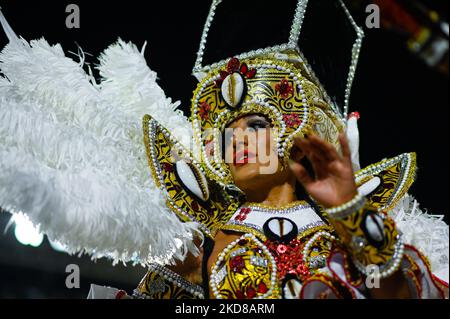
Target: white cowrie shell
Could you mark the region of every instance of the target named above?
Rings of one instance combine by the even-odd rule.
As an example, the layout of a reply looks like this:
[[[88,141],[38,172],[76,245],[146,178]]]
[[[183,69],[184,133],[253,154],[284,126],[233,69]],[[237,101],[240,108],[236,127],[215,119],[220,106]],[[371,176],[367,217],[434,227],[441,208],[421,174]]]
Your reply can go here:
[[[295,279],[291,279],[286,282],[283,288],[284,296],[285,299],[299,299],[302,287],[302,285],[299,281]]]
[[[287,219],[274,219],[269,222],[268,226],[271,231],[275,234],[280,237],[282,237],[288,234],[292,231],[294,227],[293,222]]]
[[[245,87],[245,83],[243,78],[241,74],[236,72],[226,77],[222,84],[221,88],[221,92],[224,99],[227,104],[233,108],[239,105],[243,97]]]
[[[384,225],[383,220],[379,215],[375,214],[369,214],[365,220],[365,226],[367,231],[367,235],[373,240],[377,242],[379,242],[383,241],[384,237]]]
[[[206,178],[203,173],[199,170],[193,165],[188,163],[183,160],[178,160],[175,166],[177,174],[181,180],[182,184],[192,193],[203,201],[207,201],[209,198],[209,191],[207,182]]]
[[[363,184],[359,187],[358,188],[359,193],[364,196],[368,195],[374,191],[381,183],[381,179],[377,176],[376,176],[371,179]]]

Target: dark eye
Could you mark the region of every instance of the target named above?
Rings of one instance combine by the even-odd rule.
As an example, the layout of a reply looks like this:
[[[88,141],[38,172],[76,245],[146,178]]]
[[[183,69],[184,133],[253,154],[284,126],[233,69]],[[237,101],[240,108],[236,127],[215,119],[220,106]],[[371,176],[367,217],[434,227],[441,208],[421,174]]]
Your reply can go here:
[[[261,129],[265,129],[270,127],[270,123],[267,120],[263,119],[252,119],[247,123],[249,128],[251,128],[255,130]]]

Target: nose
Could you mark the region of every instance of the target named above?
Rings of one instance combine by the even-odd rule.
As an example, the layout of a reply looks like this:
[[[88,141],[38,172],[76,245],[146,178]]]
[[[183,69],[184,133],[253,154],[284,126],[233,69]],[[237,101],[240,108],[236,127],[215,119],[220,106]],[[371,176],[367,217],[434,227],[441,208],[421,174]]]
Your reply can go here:
[[[234,150],[236,151],[241,147],[249,146],[248,145],[248,136],[245,134],[243,134],[242,130],[235,130],[234,129],[232,142]]]

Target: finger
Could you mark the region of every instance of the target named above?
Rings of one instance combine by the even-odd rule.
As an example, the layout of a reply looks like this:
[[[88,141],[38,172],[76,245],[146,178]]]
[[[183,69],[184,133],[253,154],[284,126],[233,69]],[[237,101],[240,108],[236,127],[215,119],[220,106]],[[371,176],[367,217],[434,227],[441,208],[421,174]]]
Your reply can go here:
[[[304,139],[298,139],[296,143],[296,146],[300,148],[309,159],[310,159],[311,154],[316,153],[317,157],[323,159],[321,160],[325,161],[326,157],[325,155],[320,148],[316,147],[310,140],[308,137],[308,139],[302,138]]]
[[[297,145],[293,145],[293,146],[291,150],[290,159],[291,159],[296,162],[300,162],[301,160],[305,155],[305,154]]]
[[[304,155],[308,156],[308,154],[312,152],[311,145],[310,141],[304,138],[296,138],[295,141],[295,145]]]
[[[316,155],[316,153],[314,153],[310,155],[310,161],[312,165],[315,175],[316,179],[321,179],[325,178],[328,174],[328,169],[327,169],[329,161],[324,161],[324,160]]]
[[[317,148],[321,150],[321,151],[324,155],[330,161],[338,160],[341,158],[340,157],[335,147],[330,143],[322,139],[316,135],[312,135],[309,139],[313,145]]]
[[[306,187],[308,185],[309,185],[314,182],[314,180],[309,174],[303,165],[300,164],[290,160],[289,164],[292,171],[298,180],[302,185]]]
[[[322,161],[322,162],[327,163],[331,162],[335,160],[338,160],[338,158],[334,158],[330,156],[329,157],[328,151],[324,149],[320,146],[311,141],[310,144],[310,149],[313,154]]]
[[[327,174],[327,166],[329,162],[325,155],[323,153],[321,149],[313,145],[309,139],[302,139],[298,140],[297,147],[301,148],[310,162],[314,171],[316,178],[324,178]]]
[[[339,136],[339,140],[342,150],[343,157],[348,161],[351,162],[351,151],[346,137],[345,134],[341,133]]]
[[[301,150],[305,152],[306,152],[305,147],[308,147],[309,143],[308,139],[307,139],[303,137],[295,137],[293,141],[294,145],[298,147]]]
[[[324,151],[319,147],[315,146],[309,139],[302,138],[297,140],[296,146],[300,148],[306,156],[310,162],[314,171],[315,178],[319,178],[320,179],[326,177],[328,173],[328,169],[327,168],[330,162]]]

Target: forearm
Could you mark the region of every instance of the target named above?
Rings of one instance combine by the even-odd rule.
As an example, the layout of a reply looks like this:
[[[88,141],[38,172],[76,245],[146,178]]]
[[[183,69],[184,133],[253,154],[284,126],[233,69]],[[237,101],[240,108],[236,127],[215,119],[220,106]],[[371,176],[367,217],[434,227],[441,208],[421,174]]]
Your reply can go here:
[[[379,283],[373,287],[368,287],[370,296],[374,298],[410,298],[409,285],[400,268],[403,256],[404,249],[401,237],[395,225],[394,221],[385,214],[376,210],[368,204],[364,197],[358,196],[352,202],[337,208],[327,210],[327,216],[329,220],[334,227],[339,238],[353,263],[365,280],[368,276]]]

